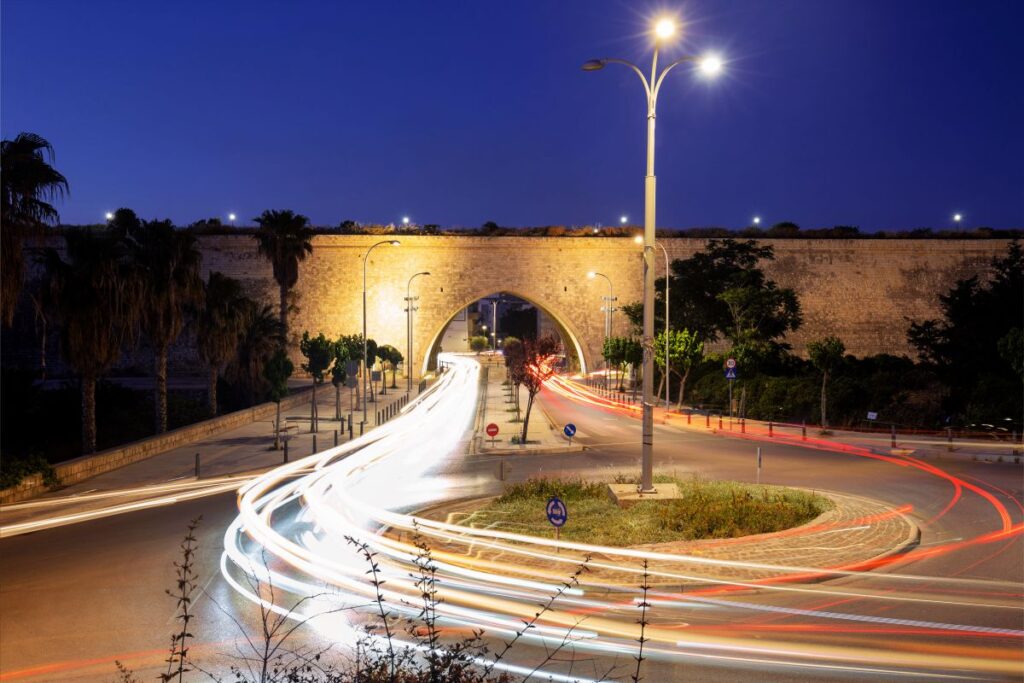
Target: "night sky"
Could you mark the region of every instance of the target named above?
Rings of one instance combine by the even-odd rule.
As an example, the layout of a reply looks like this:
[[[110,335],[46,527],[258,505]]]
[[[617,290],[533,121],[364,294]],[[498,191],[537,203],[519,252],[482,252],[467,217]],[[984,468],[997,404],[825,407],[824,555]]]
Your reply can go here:
[[[683,36],[669,55],[717,50],[727,62],[724,77],[708,82],[682,67],[670,75],[658,106],[659,227],[747,226],[756,214],[768,225],[789,219],[807,228],[851,224],[866,229],[950,228],[954,212],[964,213],[964,226],[1021,227],[1024,223],[1024,3],[1019,0],[704,0],[671,5],[624,2],[180,2],[4,0],[2,4],[2,137],[28,130],[50,139],[72,194],[60,206],[64,223],[92,223],[120,205],[149,218],[171,218],[181,224],[234,211],[245,224],[266,208],[291,208],[326,226],[345,219],[386,224],[402,218],[448,226],[617,224],[620,214],[642,221],[646,110],[638,78],[623,67],[585,74],[579,67],[588,58],[610,56],[649,61],[649,19],[668,8],[684,20]]]

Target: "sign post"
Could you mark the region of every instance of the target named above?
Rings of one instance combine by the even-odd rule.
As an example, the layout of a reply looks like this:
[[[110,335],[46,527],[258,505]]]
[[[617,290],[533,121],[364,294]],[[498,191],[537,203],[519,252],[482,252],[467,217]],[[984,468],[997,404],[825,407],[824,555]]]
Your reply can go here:
[[[729,383],[729,402],[730,420],[732,420],[734,411],[733,408],[733,383],[737,378],[737,363],[735,359],[730,357],[726,360],[725,377]]]
[[[572,440],[577,430],[575,425],[572,423],[567,423],[563,429],[563,433],[568,437],[570,446],[572,445]]]
[[[556,542],[560,537],[560,528],[567,522],[567,509],[564,503],[557,496],[553,496],[548,501],[546,505],[546,513],[548,520],[555,528],[555,534]]]
[[[762,464],[762,451],[761,447],[757,447],[757,473],[756,482],[759,486],[760,480]]]
[[[487,425],[485,430],[490,439],[492,446],[495,444],[495,438],[499,432],[499,428],[497,424],[491,423]]]

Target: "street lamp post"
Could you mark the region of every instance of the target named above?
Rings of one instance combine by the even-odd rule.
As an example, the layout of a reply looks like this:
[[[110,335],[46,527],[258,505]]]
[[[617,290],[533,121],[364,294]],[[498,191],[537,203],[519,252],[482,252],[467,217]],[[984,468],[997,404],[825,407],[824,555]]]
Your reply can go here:
[[[400,242],[397,240],[385,240],[373,244],[365,253],[363,259],[362,315],[363,356],[362,360],[364,369],[363,386],[364,393],[363,398],[363,421],[365,424],[368,420],[368,410],[367,403],[368,393],[369,371],[367,355],[368,355],[367,332],[367,291],[366,282],[368,257],[375,248],[382,245],[399,246]]]
[[[420,297],[411,297],[411,285],[414,279],[419,276],[430,276],[430,272],[426,271],[422,271],[414,274],[409,278],[407,285],[407,296],[405,296],[407,317],[407,392],[411,392],[412,388],[413,362],[413,314],[418,308],[414,306],[414,302]]]
[[[654,258],[656,215],[656,179],[654,171],[655,127],[657,97],[665,77],[674,67],[685,62],[696,63],[705,75],[712,76],[721,70],[722,62],[715,56],[700,58],[685,55],[658,71],[658,55],[662,42],[670,38],[675,32],[675,24],[669,19],[663,19],[656,24],[654,32],[656,37],[649,80],[638,66],[626,60],[608,58],[588,61],[582,66],[585,71],[598,71],[611,62],[628,66],[638,75],[643,85],[647,101],[647,164],[645,180],[645,192],[643,294],[643,366],[642,451],[641,492],[654,492],[653,479],[653,354],[654,319]]]
[[[656,246],[662,250],[665,260],[665,311],[664,315],[665,323],[664,327],[665,332],[665,409],[667,414],[670,406],[670,365],[669,352],[670,348],[669,337],[670,324],[669,315],[670,271],[670,263],[668,254],[666,249],[662,243],[656,242]],[[634,241],[638,244],[643,244],[643,237],[638,235]]]

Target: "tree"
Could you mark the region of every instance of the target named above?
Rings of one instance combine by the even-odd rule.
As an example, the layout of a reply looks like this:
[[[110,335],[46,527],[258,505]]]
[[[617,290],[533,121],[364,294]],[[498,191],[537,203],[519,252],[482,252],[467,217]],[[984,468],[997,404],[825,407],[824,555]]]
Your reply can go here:
[[[43,295],[50,309],[55,311],[60,324],[62,355],[81,378],[82,428],[82,453],[94,453],[97,446],[96,413],[96,383],[119,359],[124,347],[134,342],[143,300],[141,282],[133,273],[133,266],[124,243],[106,231],[74,230],[65,235],[67,261],[63,260],[55,249],[49,248],[44,251],[42,258],[47,274],[47,284]]]
[[[840,366],[844,358],[845,346],[839,338],[834,336],[830,336],[808,343],[808,353],[811,362],[822,374],[821,397],[820,401],[821,423],[822,429],[827,429],[828,425],[827,416],[827,384],[829,376]]]
[[[348,379],[347,363],[358,360],[362,351],[362,340],[361,335],[344,335],[334,342],[334,362],[331,368],[331,380],[335,388],[336,410],[336,420],[341,420],[341,387]]]
[[[469,344],[471,350],[478,354],[488,348],[489,344],[488,339],[484,336],[479,335],[470,337]]]
[[[159,434],[167,431],[167,360],[169,346],[180,336],[185,324],[186,314],[202,307],[204,300],[204,290],[200,270],[202,258],[193,232],[176,230],[170,221],[140,221],[129,211],[119,210],[111,226],[125,230],[137,275],[141,278],[143,302],[140,321],[142,331],[152,344],[154,353],[154,410],[155,432]]]
[[[334,342],[321,333],[316,337],[310,338],[308,331],[304,331],[300,343],[300,352],[308,361],[301,366],[304,372],[309,373],[313,380],[312,398],[310,416],[311,432],[318,433],[318,409],[316,395],[316,387],[324,382],[326,373],[334,359],[336,351]]]
[[[377,342],[371,338],[366,339],[366,355],[364,359],[364,375],[369,381],[370,389],[363,398],[365,402],[376,402],[374,394],[375,388],[373,381],[372,369],[376,362],[378,356],[377,352],[378,348]]]
[[[672,279],[670,284],[671,298],[671,328],[688,329],[705,342],[716,342],[733,323],[728,306],[718,297],[728,289],[745,287],[762,288],[770,283],[760,266],[761,260],[774,260],[774,252],[772,246],[760,246],[756,240],[710,239],[703,250],[686,259],[674,260],[671,265]],[[655,287],[655,328],[664,328],[664,279],[658,278]],[[642,306],[638,304],[627,304],[621,308],[639,333],[642,317]]]
[[[219,375],[237,351],[246,309],[245,298],[239,281],[215,271],[210,273],[204,288],[205,303],[196,320],[196,335],[199,354],[208,367],[208,401],[210,418],[218,414],[217,383]]]
[[[526,339],[521,342],[522,350],[513,357],[513,362],[510,369],[514,377],[514,383],[524,385],[528,392],[528,402],[523,421],[520,443],[526,443],[527,439],[529,420],[535,396],[542,390],[543,384],[555,374],[554,361],[561,348],[559,340],[555,337],[549,335],[536,339]]]
[[[1014,239],[1003,258],[994,258],[987,277],[972,277],[957,281],[948,292],[939,296],[940,318],[911,323],[907,333],[908,340],[917,350],[920,359],[937,373],[950,392],[945,405],[947,410],[971,420],[997,419],[1009,414],[1019,415],[1021,411],[1021,394],[1015,381],[993,360],[999,358],[999,344],[1013,329],[1024,328],[1024,307],[1021,303],[1024,286],[1024,253],[1019,242]]]
[[[58,223],[59,214],[51,203],[68,192],[68,183],[65,177],[53,168],[54,152],[52,145],[45,139],[34,133],[22,132],[12,140],[0,140],[0,265],[0,316],[7,327],[12,324],[24,276],[24,240],[42,229],[45,225]]]
[[[631,373],[633,377],[633,395],[635,400],[636,388],[636,373],[637,369],[642,367],[643,359],[643,350],[642,345],[638,339],[630,337],[628,338],[622,338],[622,362],[632,368]]]
[[[274,450],[280,450],[281,412],[281,401],[288,393],[288,381],[294,370],[294,365],[283,348],[278,347],[266,362],[261,374],[269,386],[270,399],[276,403],[275,434]]]
[[[392,383],[391,388],[397,388],[396,377],[396,373],[397,365],[403,361],[404,357],[402,353],[396,348],[390,345],[383,345],[378,351],[378,355],[381,359],[382,363],[386,362],[392,371]],[[383,382],[386,384],[386,377]]]
[[[244,299],[241,333],[235,359],[229,365],[225,374],[242,392],[251,406],[262,394],[265,381],[262,372],[267,361],[277,349],[284,346],[284,330],[272,307],[268,305],[261,305],[250,299]]]
[[[718,295],[718,299],[725,305],[729,315],[728,325],[723,329],[726,338],[732,343],[732,355],[747,368],[753,368],[765,359],[776,358],[789,349],[788,345],[778,341],[787,331],[799,329],[802,321],[799,302],[793,289],[779,289],[774,282],[768,281],[758,286],[747,286],[730,288]]]
[[[309,226],[309,218],[289,210],[267,210],[254,220],[259,226],[253,237],[258,241],[258,252],[268,259],[272,266],[273,276],[279,287],[280,320],[286,341],[288,334],[288,297],[290,291],[298,281],[299,273],[299,265],[312,251],[312,241],[313,231]]]
[[[602,355],[605,360],[607,367],[614,369],[617,373],[625,361],[625,349],[623,343],[624,338],[620,337],[606,337],[603,342]],[[621,380],[621,376],[615,380],[619,390],[622,391]],[[607,384],[607,372],[606,374],[606,386]]]
[[[670,368],[672,373],[676,374],[680,379],[680,387],[677,402],[677,409],[681,408],[685,398],[686,386],[691,370],[702,360],[704,352],[704,343],[693,333],[686,329],[678,330],[670,329],[668,339]],[[654,348],[656,361],[660,367],[665,368],[665,332],[661,331],[656,338]]]
[[[503,356],[506,368],[506,376],[513,388],[513,394],[518,422],[520,410],[519,389],[521,385],[521,377],[512,370],[520,363],[520,358],[523,353],[523,346],[522,341],[514,337],[506,337],[503,351]]]

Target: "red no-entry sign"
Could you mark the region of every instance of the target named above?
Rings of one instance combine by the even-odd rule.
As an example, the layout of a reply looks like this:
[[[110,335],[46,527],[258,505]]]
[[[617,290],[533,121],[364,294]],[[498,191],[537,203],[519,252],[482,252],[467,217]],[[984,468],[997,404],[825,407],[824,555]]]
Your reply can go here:
[[[486,426],[486,433],[489,437],[493,438],[499,433],[499,429],[498,425],[494,423],[491,423]]]

